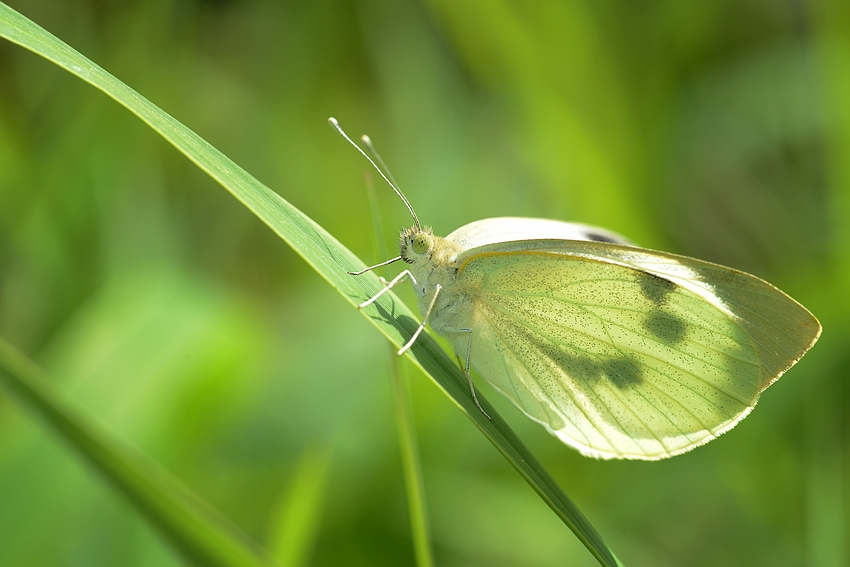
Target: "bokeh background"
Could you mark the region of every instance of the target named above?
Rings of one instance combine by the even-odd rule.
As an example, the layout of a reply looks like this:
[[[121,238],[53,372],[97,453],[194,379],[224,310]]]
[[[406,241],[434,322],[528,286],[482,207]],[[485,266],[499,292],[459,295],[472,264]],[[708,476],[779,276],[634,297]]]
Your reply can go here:
[[[360,157],[326,125],[335,115],[353,135],[369,132],[423,220],[441,235],[475,219],[503,215],[543,216],[603,225],[648,246],[719,262],[765,277],[810,308],[823,322],[824,336],[814,350],[763,395],[757,410],[733,431],[703,448],[661,463],[600,462],[583,458],[526,420],[479,380],[480,386],[627,565],[747,565],[836,567],[849,564],[850,372],[850,11],[842,0],[582,1],[536,3],[489,1],[11,0],[9,4],[75,47],[193,129],[336,236],[367,262],[378,261]],[[0,42],[0,334],[36,360],[103,424],[156,460],[264,545],[275,547],[287,503],[301,496],[317,504],[302,565],[413,565],[385,339],[252,214],[133,116],[98,91],[25,50]],[[0,391],[0,565],[180,565],[180,559],[131,507],[32,414]],[[592,557],[478,431],[426,377],[409,371],[438,566],[594,565]],[[411,219],[390,190],[377,186],[387,246]]]

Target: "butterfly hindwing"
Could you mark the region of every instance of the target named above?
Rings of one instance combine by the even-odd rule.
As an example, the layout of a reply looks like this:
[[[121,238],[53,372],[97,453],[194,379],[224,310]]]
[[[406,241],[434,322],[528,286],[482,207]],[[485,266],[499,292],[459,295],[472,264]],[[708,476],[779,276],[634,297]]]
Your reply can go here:
[[[814,318],[800,305],[758,278],[708,263],[627,246],[577,241],[536,240],[490,244],[465,251],[458,259],[458,285],[474,291],[472,366],[530,417],[543,424],[562,440],[589,455],[606,458],[663,458],[706,442],[735,424],[754,406],[761,391],[804,352],[817,336],[813,329],[768,346],[765,337],[771,330]],[[765,297],[770,308],[757,307]],[[712,275],[710,284],[703,279],[706,273]]]

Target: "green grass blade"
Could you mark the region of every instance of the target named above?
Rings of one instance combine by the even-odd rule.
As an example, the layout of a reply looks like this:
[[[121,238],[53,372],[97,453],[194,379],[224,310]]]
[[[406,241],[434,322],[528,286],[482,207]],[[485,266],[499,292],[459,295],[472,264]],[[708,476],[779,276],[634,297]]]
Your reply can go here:
[[[58,39],[4,4],[0,4],[0,35],[48,59],[101,90],[138,116],[229,191],[283,239],[352,304],[357,305],[378,292],[382,287],[376,275],[369,273],[353,278],[345,272],[364,268],[365,264],[321,227],[253,177],[193,132],[120,81]],[[460,369],[431,337],[423,335],[408,352],[410,357],[456,403],[603,565],[619,565],[618,561],[593,527],[487,401],[479,396],[482,405],[494,420],[489,422],[474,405]],[[417,327],[417,318],[394,294],[388,293],[362,312],[393,344],[399,346],[405,343]]]
[[[415,427],[411,411],[410,394],[407,382],[408,377],[401,374],[400,363],[395,354],[395,348],[389,354],[392,359],[390,364],[396,410],[396,418],[402,459],[412,536],[417,567],[434,567],[434,562],[430,531],[430,526]]]
[[[102,426],[96,424],[75,407],[62,390],[48,379],[38,367],[5,341],[0,338],[0,384],[32,408],[115,485],[184,556],[194,564],[221,567],[267,567],[273,565],[272,561],[264,556],[263,552],[216,511],[158,466],[113,438]]]
[[[279,502],[270,527],[270,538],[267,546],[270,552],[282,567],[305,567],[311,564],[311,560],[321,525],[323,509],[329,486],[332,455],[330,446],[326,443],[309,446],[305,449],[296,466],[291,479]]]
[[[401,375],[401,361],[396,354],[396,349],[388,344],[390,377],[393,388],[399,442],[414,552],[417,567],[433,567],[434,561],[426,496],[410,395],[406,376]],[[390,258],[383,239],[384,232],[382,226],[377,194],[370,172],[365,177],[373,236],[377,258]],[[380,275],[387,277],[387,267],[378,269]]]

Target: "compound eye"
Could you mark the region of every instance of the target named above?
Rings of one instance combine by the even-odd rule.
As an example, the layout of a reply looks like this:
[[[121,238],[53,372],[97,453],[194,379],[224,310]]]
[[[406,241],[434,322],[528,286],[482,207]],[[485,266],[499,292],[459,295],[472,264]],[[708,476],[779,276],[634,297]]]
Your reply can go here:
[[[430,240],[426,234],[422,233],[419,233],[414,236],[412,243],[413,250],[416,254],[420,255],[425,254],[429,250],[430,246]]]

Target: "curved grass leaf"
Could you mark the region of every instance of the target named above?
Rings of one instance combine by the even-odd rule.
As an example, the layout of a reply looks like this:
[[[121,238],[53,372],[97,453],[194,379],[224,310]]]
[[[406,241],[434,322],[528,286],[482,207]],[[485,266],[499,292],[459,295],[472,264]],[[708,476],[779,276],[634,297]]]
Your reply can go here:
[[[134,113],[223,186],[284,240],[354,306],[376,294],[382,287],[378,277],[370,272],[354,279],[345,272],[363,269],[365,264],[321,227],[253,177],[207,142],[129,87],[61,41],[4,4],[0,4],[0,35],[51,61],[99,89]],[[441,347],[429,336],[423,335],[408,352],[411,358],[463,411],[569,527],[601,564],[614,566],[620,563],[592,526],[505,422],[481,395],[478,400],[494,420],[488,421],[475,406],[471,398],[462,372]],[[394,344],[400,346],[406,342],[418,326],[418,317],[392,293],[386,293],[362,313]]]
[[[102,473],[117,486],[131,502],[176,548],[189,561],[198,565],[221,567],[270,567],[275,563],[224,517],[157,465],[119,442],[106,429],[90,420],[68,400],[63,391],[51,382],[36,365],[0,338],[0,384],[34,409]]]

